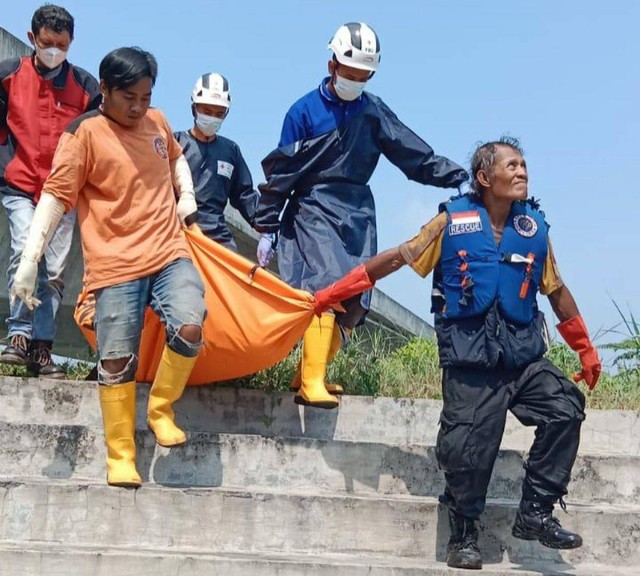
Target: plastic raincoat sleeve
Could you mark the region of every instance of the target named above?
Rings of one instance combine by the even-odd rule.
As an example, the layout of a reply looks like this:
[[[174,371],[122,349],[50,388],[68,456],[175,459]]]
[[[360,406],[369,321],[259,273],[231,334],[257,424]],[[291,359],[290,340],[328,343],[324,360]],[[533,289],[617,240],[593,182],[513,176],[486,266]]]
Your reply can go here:
[[[299,181],[307,174],[313,171],[314,167],[323,159],[325,150],[333,145],[332,140],[324,135],[315,138],[297,142],[274,150],[262,160],[262,166],[267,182],[263,183],[258,186],[261,195],[253,226],[258,232],[265,233],[277,232],[280,227],[279,216]]]
[[[310,293],[292,288],[275,276],[202,234],[200,230],[195,227],[185,231],[192,260],[205,285],[205,300],[208,313],[203,324],[203,344],[188,382],[191,386],[233,379],[260,371],[284,359],[303,335],[313,318],[315,301]],[[158,317],[151,308],[147,308],[140,346],[136,380],[140,382],[153,381],[166,341],[164,329]],[[88,342],[95,348],[95,334],[93,322],[95,315],[95,301],[93,294],[84,292],[79,297],[74,316],[75,320]]]
[[[299,113],[295,113],[291,108],[286,115],[282,127],[279,145],[280,147],[304,139],[309,135],[304,125],[303,120]]]
[[[455,188],[468,179],[468,174],[463,168],[454,162],[444,157],[436,155],[431,147],[400,121],[397,116],[380,100],[378,104],[381,110],[380,119],[380,131],[378,137],[378,142],[382,153],[410,179],[423,184],[446,188]]]
[[[229,201],[232,206],[239,211],[242,216],[249,225],[253,225],[256,211],[260,197],[258,191],[253,188],[253,182],[251,174],[247,165],[239,149],[237,147],[236,169],[235,167]]]

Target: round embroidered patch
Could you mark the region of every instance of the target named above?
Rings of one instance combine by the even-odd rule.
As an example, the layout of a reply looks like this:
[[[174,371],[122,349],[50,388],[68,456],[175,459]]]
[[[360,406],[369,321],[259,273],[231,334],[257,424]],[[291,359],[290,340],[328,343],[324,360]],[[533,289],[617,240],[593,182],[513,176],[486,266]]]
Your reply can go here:
[[[531,217],[527,215],[519,215],[514,217],[514,226],[518,234],[522,235],[521,236],[529,238],[534,236],[538,230],[538,226],[535,220]]]
[[[168,152],[166,144],[164,140],[161,136],[155,136],[153,140],[153,147],[156,153],[160,158],[164,159],[168,159]]]

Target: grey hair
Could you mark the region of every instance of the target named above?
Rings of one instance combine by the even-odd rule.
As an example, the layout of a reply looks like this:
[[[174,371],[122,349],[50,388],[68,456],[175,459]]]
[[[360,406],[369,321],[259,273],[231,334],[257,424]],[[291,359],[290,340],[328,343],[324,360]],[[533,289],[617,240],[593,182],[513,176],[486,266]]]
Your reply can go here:
[[[481,170],[490,174],[496,159],[497,150],[499,146],[505,146],[509,147],[524,157],[524,151],[518,139],[510,136],[503,136],[498,140],[479,144],[476,149],[472,157],[471,164],[471,174],[472,178],[471,187],[476,195],[481,195],[483,188],[477,179],[477,175]]]

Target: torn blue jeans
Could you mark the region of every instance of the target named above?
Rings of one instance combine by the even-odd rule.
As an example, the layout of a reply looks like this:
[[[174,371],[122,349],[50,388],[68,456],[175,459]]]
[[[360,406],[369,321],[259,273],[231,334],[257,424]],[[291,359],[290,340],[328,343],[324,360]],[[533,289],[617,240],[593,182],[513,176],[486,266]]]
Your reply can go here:
[[[201,327],[205,316],[204,285],[197,270],[189,259],[180,258],[173,261],[159,271],[149,276],[96,290],[96,314],[95,323],[99,357],[98,372],[98,383],[110,385],[124,383],[135,379],[141,334],[144,324],[145,309],[149,305],[159,317],[165,328],[168,346],[176,353],[188,357],[196,357],[202,342],[190,343],[180,336],[179,331],[185,325],[195,325]],[[130,359],[122,372],[111,375],[103,370],[102,364],[103,360],[125,359]]]

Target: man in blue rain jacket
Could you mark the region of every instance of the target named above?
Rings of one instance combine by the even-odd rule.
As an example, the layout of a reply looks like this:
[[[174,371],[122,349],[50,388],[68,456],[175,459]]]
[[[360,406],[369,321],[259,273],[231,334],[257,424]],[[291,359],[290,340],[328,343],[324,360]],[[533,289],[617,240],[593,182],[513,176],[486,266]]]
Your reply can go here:
[[[279,233],[279,267],[282,278],[292,286],[313,292],[328,285],[376,253],[377,246],[374,198],[367,184],[382,153],[410,179],[421,183],[444,188],[460,188],[469,178],[464,169],[446,158],[435,155],[433,149],[402,123],[380,98],[364,91],[365,84],[377,70],[380,59],[380,45],[376,33],[364,23],[350,23],[340,27],[328,46],[334,55],[328,64],[330,76],[324,79],[318,88],[304,96],[293,105],[285,117],[279,147],[262,161],[267,182],[259,187],[261,195],[254,226],[262,235],[258,249],[258,260],[262,266],[269,261],[277,233]],[[292,383],[296,403],[324,408],[336,408],[342,388],[338,385],[325,383],[326,366],[340,347],[343,339],[362,318],[369,306],[370,291],[345,303],[345,312],[327,312],[311,324],[304,337],[301,365]]]

